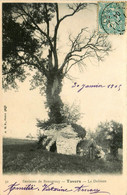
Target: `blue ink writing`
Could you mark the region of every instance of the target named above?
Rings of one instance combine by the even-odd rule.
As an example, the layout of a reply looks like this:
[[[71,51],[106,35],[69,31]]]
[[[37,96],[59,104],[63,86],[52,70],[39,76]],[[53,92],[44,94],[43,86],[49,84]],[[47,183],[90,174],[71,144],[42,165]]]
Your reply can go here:
[[[60,188],[57,188],[53,186],[52,187],[53,183],[49,184],[48,185],[46,184],[45,184],[41,187],[43,187],[42,191],[57,191],[68,192],[72,191],[70,188],[70,190],[66,188],[65,189],[61,186]]]
[[[110,195],[110,193],[106,191],[101,190],[97,188],[94,188],[96,189],[90,187],[86,185],[83,185],[77,186],[72,189],[65,188],[62,186],[58,187],[54,186],[54,184],[53,183],[47,184],[43,184],[41,189],[40,190],[37,186],[30,184],[24,186],[24,187],[19,185],[21,184],[16,182],[7,186],[9,187],[3,192],[7,192],[7,195],[10,195],[11,192],[16,190],[21,191],[37,191],[35,192],[41,191],[45,191],[47,192],[52,191],[59,192],[57,191],[62,192],[86,192],[90,194],[106,194]]]
[[[117,89],[117,91],[120,91],[122,84],[112,84],[104,85],[97,83],[99,84],[84,84],[80,85],[76,83],[78,82],[75,82],[72,86],[72,88],[77,88],[78,90],[77,91],[78,93],[82,91],[84,89],[95,88],[95,89],[99,88],[100,89],[104,88],[113,89]]]
[[[96,189],[88,188],[90,186],[86,186],[82,185],[80,186],[76,186],[74,192],[89,192],[89,194],[99,194],[97,193],[104,194],[109,194],[110,195],[110,193],[106,191],[101,191],[100,189]]]
[[[106,88],[118,88],[118,91],[120,91],[120,87],[123,86],[121,84],[119,85],[110,84],[106,86],[108,87]]]
[[[8,192],[7,195],[8,195],[14,190],[18,190],[29,191],[33,190],[31,191],[35,190],[38,190],[39,192],[39,188],[38,187],[34,187],[36,186],[34,185],[29,184],[24,187],[20,187],[20,184],[16,182],[14,183],[9,185],[8,188],[3,192]]]

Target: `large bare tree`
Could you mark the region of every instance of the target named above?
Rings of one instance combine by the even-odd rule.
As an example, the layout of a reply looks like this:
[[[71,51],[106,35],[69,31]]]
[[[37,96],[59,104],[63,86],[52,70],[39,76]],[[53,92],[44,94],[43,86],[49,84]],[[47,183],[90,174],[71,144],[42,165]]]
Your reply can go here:
[[[15,88],[17,85],[17,79],[23,82],[27,76],[28,70],[34,70],[33,72],[34,74],[31,83],[33,87],[41,85],[46,95],[47,105],[49,109],[49,118],[50,122],[55,123],[60,123],[64,122],[64,116],[62,111],[63,107],[63,103],[60,96],[60,93],[62,89],[62,84],[63,78],[67,76],[71,68],[75,66],[86,66],[86,58],[95,58],[101,62],[111,49],[111,44],[107,40],[107,36],[105,35],[99,34],[95,31],[88,34],[88,29],[84,27],[85,28],[80,29],[76,36],[69,35],[70,46],[69,50],[65,55],[62,64],[60,61],[58,53],[58,43],[60,34],[59,29],[62,23],[67,21],[69,17],[70,18],[77,14],[81,11],[87,9],[88,4],[82,3],[66,4],[68,12],[69,13],[64,15],[59,12],[61,11],[60,6],[62,5],[55,3],[4,3],[3,6],[3,85],[5,89],[11,87]]]

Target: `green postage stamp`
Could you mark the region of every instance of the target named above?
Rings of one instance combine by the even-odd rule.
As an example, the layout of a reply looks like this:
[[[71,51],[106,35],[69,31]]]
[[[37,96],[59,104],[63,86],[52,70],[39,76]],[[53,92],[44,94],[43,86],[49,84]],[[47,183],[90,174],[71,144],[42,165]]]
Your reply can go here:
[[[125,31],[125,6],[126,6],[125,2],[98,2],[98,31],[99,33],[114,34],[123,34]]]

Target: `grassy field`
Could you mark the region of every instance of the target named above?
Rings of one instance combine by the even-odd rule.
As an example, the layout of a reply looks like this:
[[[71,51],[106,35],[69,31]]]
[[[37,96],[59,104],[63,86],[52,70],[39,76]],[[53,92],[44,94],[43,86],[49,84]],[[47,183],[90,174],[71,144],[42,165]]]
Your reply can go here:
[[[3,173],[14,173],[12,174],[19,173],[60,173],[64,174],[68,173],[77,174],[85,174],[83,173],[92,174],[115,173],[121,173],[122,171],[122,161],[118,160],[110,161],[97,160],[91,161],[85,158],[86,157],[82,157],[71,155],[65,155],[49,152],[41,149],[37,149],[37,143],[38,142],[34,141],[25,140],[4,138],[3,143]]]

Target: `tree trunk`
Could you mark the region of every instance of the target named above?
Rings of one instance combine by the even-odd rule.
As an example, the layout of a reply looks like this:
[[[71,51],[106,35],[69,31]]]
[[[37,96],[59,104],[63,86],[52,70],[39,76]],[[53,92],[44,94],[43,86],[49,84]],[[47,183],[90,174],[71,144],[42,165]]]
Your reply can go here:
[[[47,101],[47,105],[49,108],[49,118],[50,122],[58,124],[64,122],[64,117],[61,112],[63,108],[63,104],[61,99],[60,94],[62,87],[62,76],[57,76],[57,75],[52,73],[52,75],[50,74],[51,75],[47,78],[46,95]]]

